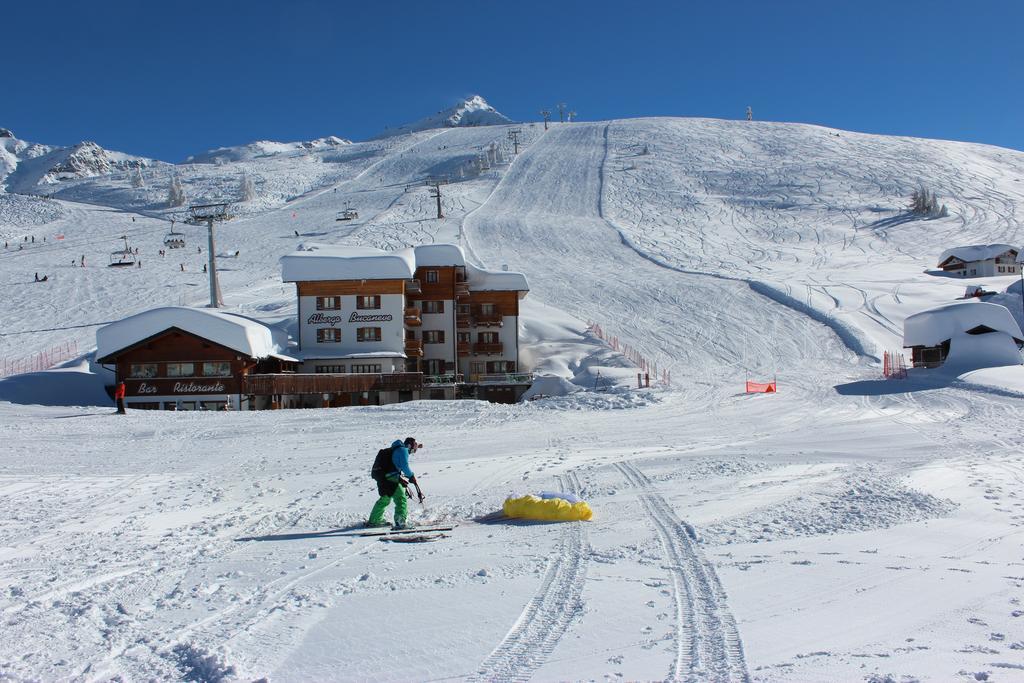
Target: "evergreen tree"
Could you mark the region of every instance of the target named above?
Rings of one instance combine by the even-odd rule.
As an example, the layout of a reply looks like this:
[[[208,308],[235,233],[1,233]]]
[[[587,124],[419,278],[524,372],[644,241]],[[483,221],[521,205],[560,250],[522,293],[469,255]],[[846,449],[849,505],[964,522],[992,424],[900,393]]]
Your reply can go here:
[[[242,196],[242,201],[248,202],[254,200],[256,197],[256,190],[254,182],[248,173],[244,173],[241,180],[240,187],[240,192]]]
[[[132,187],[137,189],[145,187],[145,182],[144,178],[142,174],[141,167],[136,166],[133,173],[131,175],[131,183]]]
[[[184,205],[185,201],[185,192],[177,175],[172,175],[168,193],[168,207],[178,207]]]

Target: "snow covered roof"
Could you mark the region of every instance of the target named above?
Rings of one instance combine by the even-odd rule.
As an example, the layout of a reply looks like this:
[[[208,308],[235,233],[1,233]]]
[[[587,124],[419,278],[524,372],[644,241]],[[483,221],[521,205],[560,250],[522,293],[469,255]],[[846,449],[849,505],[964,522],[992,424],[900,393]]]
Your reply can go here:
[[[273,355],[290,360],[294,359],[279,354],[280,350],[269,327],[244,317],[214,310],[182,307],[164,307],[149,310],[99,328],[96,333],[97,341],[96,359],[103,360],[122,350],[171,328],[177,328],[239,352],[254,358],[263,358]]]
[[[938,262],[940,266],[953,256],[965,262],[982,261],[997,257],[1011,250],[1016,252],[1017,248],[1007,244],[985,244],[981,245],[970,245],[952,248],[945,251],[940,255]]]
[[[998,304],[970,300],[950,303],[920,312],[907,317],[904,322],[904,347],[921,346],[935,346],[958,335],[965,333],[980,326],[984,326],[998,332],[1002,332],[1020,341],[1024,341],[1024,335],[1007,308]]]
[[[515,291],[526,292],[530,290],[526,277],[523,273],[507,271],[489,271],[467,264],[467,279],[470,284],[470,289],[474,291]]]
[[[467,264],[462,248],[454,244],[440,243],[419,246],[392,252],[367,247],[312,244],[300,245],[299,251],[282,257],[282,277],[285,282],[335,280],[412,279],[418,267],[445,266],[466,267],[470,289],[474,291],[514,291],[527,292],[529,288],[525,275],[517,272],[490,271]]]
[[[465,266],[465,257],[462,248],[456,245],[443,243],[439,244],[422,245],[414,247],[416,267],[441,266]]]
[[[335,280],[347,280],[412,279],[415,271],[415,256],[413,250],[409,249],[396,252],[386,252],[375,248],[313,244],[300,245],[298,251],[281,257],[282,277],[285,282]]]

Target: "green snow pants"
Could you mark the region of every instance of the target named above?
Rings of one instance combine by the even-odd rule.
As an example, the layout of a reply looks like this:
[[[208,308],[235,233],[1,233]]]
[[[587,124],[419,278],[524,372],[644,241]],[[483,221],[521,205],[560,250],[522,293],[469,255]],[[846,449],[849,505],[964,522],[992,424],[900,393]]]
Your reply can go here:
[[[402,526],[406,523],[408,511],[407,495],[405,489],[396,481],[386,478],[377,480],[379,497],[372,509],[369,520],[369,524],[374,525],[384,523],[384,515],[389,505],[393,500],[395,505],[394,522],[396,526]]]

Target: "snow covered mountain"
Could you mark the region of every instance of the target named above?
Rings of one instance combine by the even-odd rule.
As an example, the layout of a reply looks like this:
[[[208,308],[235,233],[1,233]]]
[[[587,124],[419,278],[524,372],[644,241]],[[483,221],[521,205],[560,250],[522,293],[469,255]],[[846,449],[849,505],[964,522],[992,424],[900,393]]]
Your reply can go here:
[[[201,163],[222,164],[230,162],[244,161],[279,156],[308,154],[315,151],[331,150],[351,144],[351,141],[334,136],[328,136],[310,141],[296,142],[256,141],[240,146],[216,148],[187,158],[186,163]]]
[[[104,176],[112,173],[147,168],[161,163],[153,160],[118,152],[109,151],[90,141],[84,141],[70,147],[61,147],[31,143],[20,140],[8,129],[0,129],[0,191],[11,191],[28,193],[39,192],[41,186],[53,186],[63,181]]]
[[[464,100],[435,114],[411,123],[387,130],[380,137],[386,137],[427,130],[445,128],[511,124],[512,121],[493,107],[480,95],[472,95]]]

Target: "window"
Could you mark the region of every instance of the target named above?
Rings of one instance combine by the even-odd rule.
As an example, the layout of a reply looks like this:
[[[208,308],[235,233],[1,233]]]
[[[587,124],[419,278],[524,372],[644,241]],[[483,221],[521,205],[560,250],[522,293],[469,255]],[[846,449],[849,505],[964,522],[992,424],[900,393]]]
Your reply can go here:
[[[336,328],[319,328],[316,330],[317,334],[317,343],[337,343],[341,341],[341,330]]]
[[[438,359],[429,359],[424,361],[425,367],[425,373],[428,375],[442,375],[445,371],[445,361]]]
[[[363,328],[357,328],[357,341],[360,342],[381,341],[381,327],[365,327]],[[339,332],[339,339],[340,337],[340,330]]]
[[[126,407],[137,410],[160,410],[160,402],[126,402]]]
[[[438,314],[444,312],[444,301],[422,301],[422,313]]]
[[[341,310],[341,301],[340,297],[334,296],[329,297],[316,297],[316,310]]]
[[[351,367],[351,373],[376,374],[381,374],[381,364],[353,364]]]
[[[357,309],[380,309],[381,305],[381,297],[378,295],[371,296],[357,296]]]
[[[998,266],[998,272],[1002,273],[1005,272],[1005,267],[1003,266]]]
[[[194,363],[188,362],[190,363],[167,363],[166,368],[168,377],[189,377],[194,376],[195,372],[194,367]]]
[[[164,402],[164,410],[169,411],[177,411],[177,401]]]
[[[496,305],[492,303],[486,303],[480,305],[480,311],[481,315],[486,316],[494,316],[497,312]]]
[[[497,332],[479,332],[478,335],[478,343],[485,344],[495,344],[499,342],[499,337]]]
[[[157,376],[158,369],[158,365],[154,363],[150,363],[146,364],[131,364],[130,367],[129,377],[134,378],[152,378]]]
[[[315,373],[345,373],[345,365],[315,365]]]
[[[423,344],[435,344],[444,343],[445,339],[445,332],[442,330],[438,331],[430,330],[423,331]]]
[[[487,364],[488,373],[497,374],[508,373],[515,372],[514,362],[510,361],[492,361]]]
[[[474,375],[485,374],[485,362],[470,362],[470,373]]]
[[[465,343],[467,344],[471,342],[471,333],[467,332],[457,332],[457,340],[460,344]]]
[[[216,362],[203,362],[203,375],[209,377],[226,377],[231,375],[231,366],[230,362]]]
[[[178,409],[184,411],[194,411],[196,408],[196,401],[180,401]]]
[[[202,401],[200,410],[215,411],[221,411],[226,410],[226,401]]]
[[[471,315],[471,308],[469,304],[457,304],[457,314],[461,317],[467,317]]]
[[[437,270],[427,270],[425,279],[427,283],[438,283],[439,279],[439,274]]]

